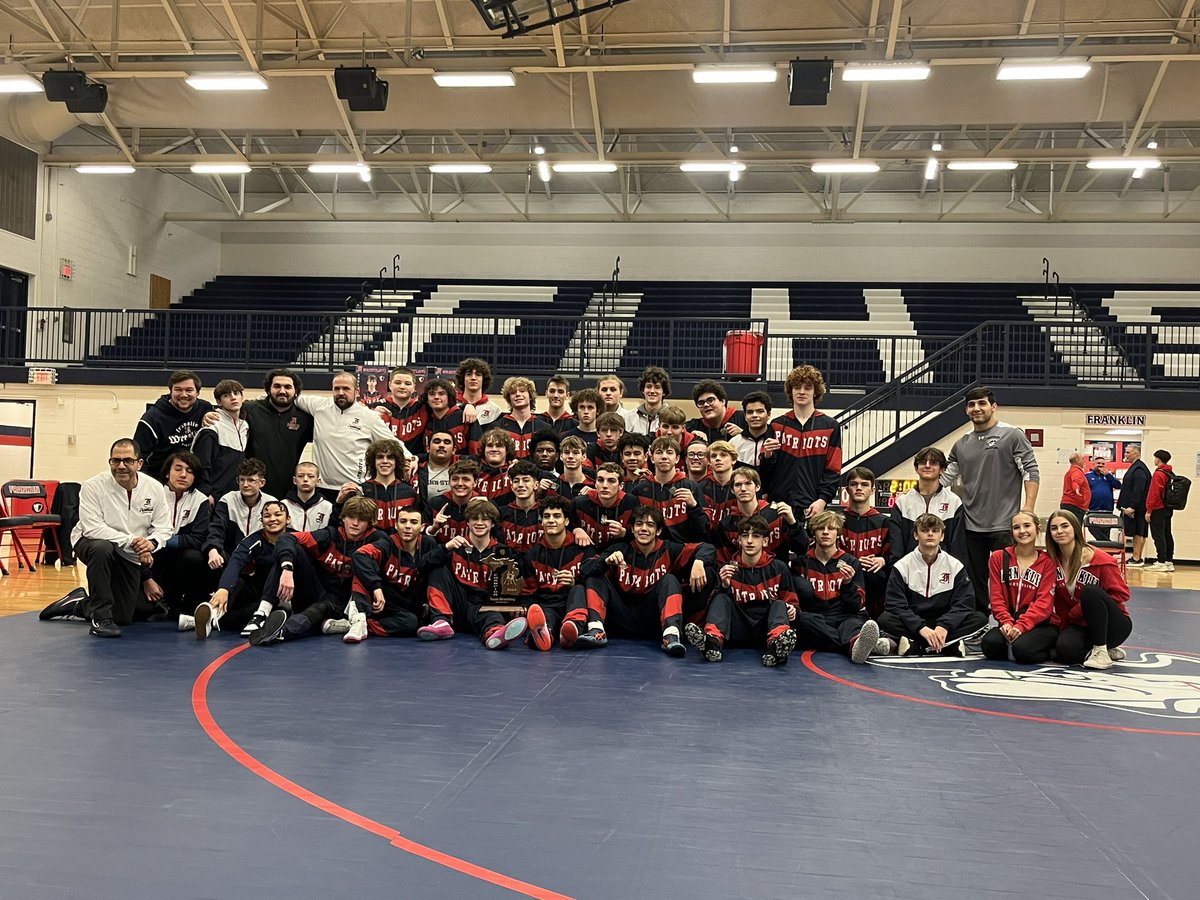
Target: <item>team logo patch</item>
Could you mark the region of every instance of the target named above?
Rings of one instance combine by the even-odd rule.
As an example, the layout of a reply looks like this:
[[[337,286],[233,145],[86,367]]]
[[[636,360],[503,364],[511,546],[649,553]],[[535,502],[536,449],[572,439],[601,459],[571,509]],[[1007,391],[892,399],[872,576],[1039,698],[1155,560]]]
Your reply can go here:
[[[1128,657],[1107,670],[1091,670],[1049,664],[1032,668],[1007,668],[983,659],[975,661],[939,658],[881,658],[869,660],[873,666],[924,675],[947,693],[969,698],[1027,702],[1032,707],[1047,704],[1073,704],[1110,709],[1138,716],[1162,719],[1200,719],[1200,657],[1174,653],[1151,651],[1135,653],[1130,651]],[[1032,709],[1028,712],[1045,715],[1045,709]]]

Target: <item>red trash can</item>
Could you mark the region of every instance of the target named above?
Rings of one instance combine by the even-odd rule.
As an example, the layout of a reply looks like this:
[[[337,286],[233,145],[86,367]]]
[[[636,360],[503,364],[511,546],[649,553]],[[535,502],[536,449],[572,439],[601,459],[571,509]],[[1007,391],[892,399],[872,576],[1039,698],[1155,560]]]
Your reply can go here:
[[[729,331],[724,339],[725,373],[728,377],[760,378],[762,371],[762,351],[765,341],[764,335],[756,331]]]

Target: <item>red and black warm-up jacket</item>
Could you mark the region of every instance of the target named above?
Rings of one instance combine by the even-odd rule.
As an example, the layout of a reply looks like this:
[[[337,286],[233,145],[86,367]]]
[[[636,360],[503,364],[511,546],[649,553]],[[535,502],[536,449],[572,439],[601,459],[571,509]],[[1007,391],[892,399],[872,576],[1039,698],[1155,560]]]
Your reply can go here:
[[[410,605],[421,606],[426,600],[428,574],[432,569],[445,566],[449,559],[449,552],[434,538],[424,534],[420,535],[414,552],[405,551],[399,535],[380,535],[352,555],[353,593],[371,600],[375,590],[382,589],[389,600],[397,595]]]
[[[674,574],[685,588],[694,561],[700,561],[710,570],[715,568],[715,549],[709,543],[683,543],[659,539],[647,553],[640,553],[633,542],[615,544],[602,551],[583,569],[587,577],[605,577],[621,592],[627,595],[645,595],[654,589],[666,574]],[[619,550],[627,564],[623,567],[610,566],[608,559]]]
[[[677,471],[665,485],[652,478],[641,479],[634,484],[632,493],[642,505],[657,507],[662,514],[664,522],[664,532],[669,539],[679,541],[700,541],[708,536],[710,525],[705,509],[703,491],[698,483],[686,477]],[[691,490],[696,506],[688,507],[685,501],[674,497],[673,492],[681,488]]]
[[[575,417],[571,413],[566,413],[558,419],[551,419],[547,413],[540,413],[545,423],[543,427],[547,428],[555,432],[560,438],[564,438],[576,428],[578,423]]]
[[[856,513],[848,508],[844,509],[845,524],[838,541],[839,547],[859,559],[865,556],[877,556],[886,559],[885,569],[878,574],[886,577],[890,568],[896,561],[902,540],[898,527],[892,516],[881,513],[872,506],[864,513]]]
[[[701,416],[688,421],[685,425],[685,432],[701,434],[705,436],[709,444],[722,440],[728,440],[728,436],[722,429],[731,422],[738,426],[744,431],[749,428],[741,409],[727,408],[719,424],[715,427],[709,427]]]
[[[812,589],[811,593],[797,589],[801,599],[801,609],[807,613],[817,613],[832,619],[844,619],[850,617],[861,617],[865,604],[865,591],[862,570],[856,558],[841,550],[836,550],[828,562],[823,563],[816,555],[816,548],[812,548],[794,567],[794,574],[807,580]],[[838,569],[841,562],[848,564],[853,570],[853,576],[847,577]]]
[[[452,538],[460,535],[468,537],[468,527],[465,515],[469,501],[461,504],[454,501],[449,491],[439,497],[431,500],[428,509],[428,518],[432,524],[438,514],[444,509],[449,513],[449,520],[433,535],[443,544],[447,542]]]
[[[492,568],[482,561],[491,554],[512,555],[508,549],[493,537],[482,551],[478,550],[469,542],[463,546],[450,551],[450,557],[447,567],[452,578],[469,591],[489,595],[491,591],[491,578]]]
[[[1013,547],[993,551],[989,559],[990,604],[993,616],[1000,625],[1013,624],[1024,633],[1052,618],[1057,567],[1046,551],[1038,550],[1034,563],[1022,574],[1019,568]]]
[[[604,463],[613,463],[625,470],[621,465],[620,450],[615,448],[612,450],[606,450],[597,443],[594,443],[588,446],[588,465],[594,470]]]
[[[532,434],[550,427],[550,421],[542,413],[534,414],[523,426],[509,413],[504,413],[488,426],[489,430],[495,428],[503,430],[513,438],[516,445],[515,459],[525,459],[530,455]]]
[[[608,533],[605,523],[611,519],[619,520],[627,532],[631,527],[632,514],[641,504],[637,498],[623,491],[619,491],[613,506],[601,506],[594,489],[586,489],[573,500],[574,517],[571,526],[582,528],[596,547],[602,548],[615,542]]]
[[[710,528],[718,524],[727,516],[736,512],[738,503],[732,489],[732,476],[727,483],[723,485],[716,481],[711,474],[699,483],[704,496],[698,499],[705,510]]]
[[[386,486],[375,480],[368,480],[360,485],[361,495],[375,502],[378,507],[377,527],[389,531],[394,531],[399,510],[418,506],[416,493],[410,484],[398,479]]]
[[[768,551],[763,551],[756,566],[746,566],[738,556],[737,567],[732,576],[728,587],[723,585],[718,589],[729,594],[737,605],[745,607],[766,607],[776,600],[780,600],[798,609],[800,605],[800,599],[787,566]]]
[[[389,400],[373,404],[372,408],[383,413],[382,419],[398,440],[415,456],[425,450],[424,436],[429,418],[429,409],[422,398],[414,398],[402,408]]]
[[[426,440],[433,433],[450,433],[454,440],[455,451],[458,456],[468,455],[478,457],[482,434],[480,426],[478,422],[468,424],[463,421],[463,410],[461,406],[453,405],[440,420],[429,411],[425,431]]]
[[[769,533],[764,548],[767,552],[786,563],[790,555],[803,556],[807,549],[807,540],[803,521],[798,519],[795,524],[788,524],[782,514],[765,501],[758,500],[758,509],[752,514],[760,516],[768,522]],[[713,542],[716,546],[718,563],[722,566],[740,554],[738,523],[745,517],[735,506],[732,513],[725,516],[712,531]]]
[[[481,472],[476,481],[475,490],[478,495],[493,501],[498,506],[506,505],[514,500],[511,490],[511,483],[507,464],[503,466],[494,466],[486,464],[481,464]]]
[[[592,478],[593,473],[588,474],[590,470],[584,469],[584,480],[576,485],[566,481],[561,475],[558,480],[557,494],[572,500],[582,494],[585,490],[594,489],[594,482]]]
[[[346,535],[343,526],[333,528],[325,528],[309,532],[290,532],[283,535],[277,540],[275,558],[277,563],[294,562],[298,552],[306,552],[315,561],[318,574],[323,585],[333,592],[348,594],[353,579],[352,558],[354,553],[371,542],[382,533],[375,529],[369,529],[361,539],[351,541]]]
[[[1061,567],[1057,569],[1051,622],[1061,630],[1067,624],[1085,626],[1086,622],[1080,606],[1080,597],[1084,588],[1090,585],[1097,586],[1114,600],[1122,612],[1128,617],[1127,605],[1130,600],[1130,590],[1115,558],[1102,550],[1093,549],[1093,557],[1090,563],[1079,570],[1073,591],[1068,585]]]
[[[521,573],[525,580],[522,597],[543,598],[551,602],[564,600],[572,588],[557,581],[556,574],[559,570],[573,572],[577,585],[583,585],[583,569],[596,554],[593,548],[579,546],[568,531],[562,548],[554,549],[542,538],[526,551],[519,564]]]
[[[503,543],[519,554],[524,554],[542,539],[541,512],[540,505],[536,504],[531,509],[523,509],[514,502],[500,509],[501,518],[499,526]]]
[[[763,479],[764,491],[768,499],[788,502],[799,517],[818,498],[830,503],[839,488],[842,462],[841,431],[837,420],[816,410],[807,422],[801,423],[792,410],[771,421],[771,428],[782,447],[768,458],[760,459],[759,471]]]

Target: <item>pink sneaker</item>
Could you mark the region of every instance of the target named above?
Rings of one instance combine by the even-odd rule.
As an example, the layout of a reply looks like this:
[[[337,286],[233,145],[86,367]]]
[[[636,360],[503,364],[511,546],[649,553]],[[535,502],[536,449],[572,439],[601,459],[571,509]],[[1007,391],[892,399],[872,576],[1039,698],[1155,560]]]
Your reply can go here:
[[[488,650],[502,650],[511,643],[521,638],[526,632],[528,627],[525,617],[516,617],[505,625],[496,627],[486,638],[484,642]]]
[[[453,638],[455,633],[451,625],[443,619],[438,619],[432,623],[418,629],[417,636],[422,640],[429,641],[449,639]]]

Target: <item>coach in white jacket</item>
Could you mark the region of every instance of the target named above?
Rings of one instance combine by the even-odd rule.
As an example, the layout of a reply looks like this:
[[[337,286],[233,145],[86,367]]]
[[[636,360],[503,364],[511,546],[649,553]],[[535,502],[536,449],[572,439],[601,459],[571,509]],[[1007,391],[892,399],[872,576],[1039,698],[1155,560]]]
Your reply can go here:
[[[131,622],[142,593],[141,565],[151,563],[153,553],[159,550],[172,535],[171,506],[162,483],[140,473],[142,466],[141,451],[132,439],[120,439],[110,449],[109,472],[99,474],[83,483],[80,494],[79,520],[72,533],[76,556],[86,564],[87,596],[80,600],[79,614],[90,621],[90,634],[100,637],[120,637],[120,626]]]
[[[356,489],[367,477],[365,451],[373,441],[383,439],[394,440],[395,436],[378,413],[355,401],[357,382],[353,374],[343,371],[332,378],[332,397],[318,397],[307,394],[296,396],[295,405],[314,417],[313,458],[319,469],[321,493],[337,507],[339,493],[344,486],[351,485]]]

